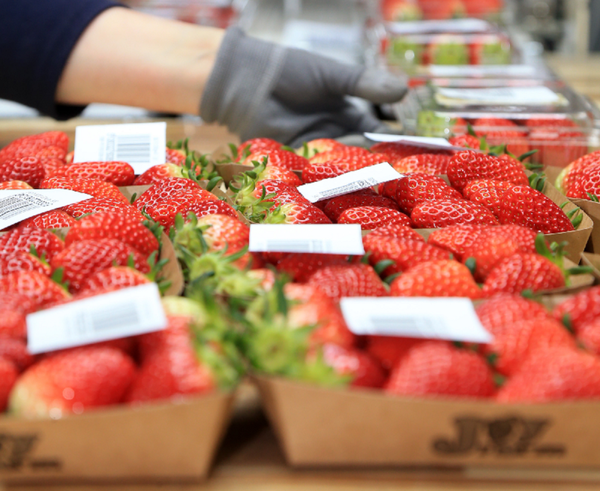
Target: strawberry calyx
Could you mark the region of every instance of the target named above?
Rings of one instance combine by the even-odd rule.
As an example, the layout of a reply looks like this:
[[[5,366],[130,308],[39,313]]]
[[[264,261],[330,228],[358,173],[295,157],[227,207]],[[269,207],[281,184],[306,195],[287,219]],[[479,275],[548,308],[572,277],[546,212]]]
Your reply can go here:
[[[572,275],[587,274],[592,273],[593,269],[586,266],[577,266],[570,268],[565,268],[564,263],[564,258],[566,254],[564,248],[568,245],[567,242],[558,243],[554,242],[548,247],[543,233],[537,233],[535,240],[535,247],[538,254],[546,258],[559,267],[565,278],[565,285],[569,287],[570,283],[569,277]]]
[[[69,293],[69,281],[65,281],[64,278],[64,269],[63,267],[59,267],[53,271],[51,277],[50,275],[50,279],[68,293]]]

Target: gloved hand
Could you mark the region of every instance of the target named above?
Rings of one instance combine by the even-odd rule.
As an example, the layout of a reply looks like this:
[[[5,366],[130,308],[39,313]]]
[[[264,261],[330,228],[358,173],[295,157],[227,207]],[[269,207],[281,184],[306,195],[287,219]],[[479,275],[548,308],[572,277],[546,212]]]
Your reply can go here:
[[[256,137],[268,137],[289,145],[298,145],[304,141],[322,137],[334,138],[351,133],[358,133],[375,130],[382,125],[379,120],[350,102],[345,96],[357,96],[375,103],[388,103],[400,100],[406,92],[406,85],[399,79],[382,70],[346,65],[302,50],[287,48],[246,36],[240,28],[229,28],[219,50],[215,64],[204,91],[199,114],[205,122],[217,122],[225,125],[244,140]]]

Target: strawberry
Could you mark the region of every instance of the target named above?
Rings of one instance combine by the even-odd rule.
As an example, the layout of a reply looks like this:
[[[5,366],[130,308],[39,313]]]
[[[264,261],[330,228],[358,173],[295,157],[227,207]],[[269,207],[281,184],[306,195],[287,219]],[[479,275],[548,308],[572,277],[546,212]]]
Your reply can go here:
[[[465,186],[462,191],[462,196],[466,199],[472,200],[473,195],[484,189],[488,189],[492,188],[497,189],[500,193],[505,191],[513,187],[513,184],[507,181],[503,181],[492,179],[479,179],[468,182]]]
[[[600,164],[595,164],[587,167],[585,171],[571,186],[567,195],[569,198],[577,198],[597,201],[600,194]]]
[[[30,189],[34,189],[29,184],[23,181],[17,180],[12,180],[8,181],[2,182],[0,184],[0,190],[11,190]]]
[[[35,155],[45,148],[51,146],[58,147],[66,152],[68,150],[69,140],[66,133],[58,131],[51,131],[34,135],[21,137],[13,141],[7,146],[0,150],[0,163],[7,160]]]
[[[109,211],[117,212],[126,216],[131,219],[137,220],[141,222],[146,219],[135,207],[126,203],[119,199],[119,200],[111,198],[93,198],[67,206],[61,209],[74,218],[80,218],[85,215],[92,214],[104,211]]]
[[[268,214],[263,221],[267,223],[313,224],[318,224],[322,223],[327,224],[332,223],[323,212],[314,205],[296,202],[291,203],[286,203],[282,205],[272,213]]]
[[[45,177],[45,169],[41,158],[32,156],[28,156],[0,162],[0,182],[4,182],[14,180],[19,180],[27,183],[34,188],[38,188]]]
[[[390,370],[401,361],[413,346],[425,342],[423,339],[394,336],[368,335],[366,339],[365,351],[378,360],[386,370]]]
[[[397,222],[393,222],[373,229],[369,235],[372,235],[380,237],[393,237],[399,239],[408,239],[414,241],[424,241],[423,237],[416,232],[409,226]]]
[[[442,154],[436,154],[422,153],[424,154],[415,155],[403,158],[394,162],[393,167],[397,172],[405,174],[412,174],[417,173],[431,175],[435,175],[446,174],[450,160],[450,156]]]
[[[333,178],[351,171],[358,170],[357,166],[348,162],[331,165],[328,163],[311,163],[304,168],[302,174],[302,181],[305,183],[310,183],[319,181],[326,179]]]
[[[533,353],[539,349],[556,346],[575,348],[575,340],[560,323],[550,317],[518,320],[498,333],[494,333],[494,340],[489,344],[483,347],[484,352],[492,362],[493,366],[499,373],[509,376],[517,372],[521,364]]]
[[[497,398],[499,402],[511,403],[520,402],[561,402],[573,400],[587,400],[600,398],[600,359],[588,353],[563,346],[553,346],[536,350],[526,361],[521,364],[520,368],[507,382],[498,393]],[[551,376],[549,376],[548,367],[551,367]]]
[[[135,178],[133,185],[146,185],[158,183],[164,179],[175,177],[188,177],[185,172],[185,170],[182,166],[175,164],[167,163],[165,164],[159,164],[151,167],[139,176]]]
[[[316,163],[325,163],[337,159],[347,159],[350,161],[360,162],[360,157],[367,157],[371,155],[371,152],[363,148],[354,146],[343,146],[345,147],[325,152],[319,153],[310,158],[309,161],[311,164]]]
[[[0,357],[0,413],[5,411],[8,405],[9,396],[13,387],[15,384],[19,375],[16,367],[12,362],[3,357]]]
[[[519,295],[509,294],[499,294],[480,304],[476,308],[476,312],[482,325],[492,334],[495,335],[502,333],[504,329],[512,329],[513,324],[518,321],[522,321],[534,319],[546,319],[551,316],[542,305]]]
[[[66,290],[45,275],[34,271],[20,271],[8,274],[0,279],[0,292],[4,295],[9,292],[23,295],[33,302],[35,310],[42,308],[50,304],[55,303],[71,297]]]
[[[449,155],[448,152],[441,150],[434,150],[422,147],[412,145],[401,142],[383,142],[375,144],[371,148],[371,152],[381,153],[387,155],[389,159],[395,161],[409,156],[423,154],[423,153],[432,154],[442,154]]]
[[[181,166],[185,163],[186,159],[186,151],[182,149],[175,148],[171,148],[167,147],[165,150],[165,163],[175,164]]]
[[[461,260],[464,252],[471,244],[475,243],[481,233],[489,227],[483,225],[465,224],[460,224],[432,231],[427,240],[429,244],[445,249],[451,252],[456,259]]]
[[[36,271],[41,274],[49,276],[51,272],[49,265],[33,255],[29,253],[20,251],[16,251],[6,254],[0,254],[0,277],[5,276],[13,272],[22,271]]]
[[[370,266],[363,264],[348,264],[340,265],[326,266],[316,271],[309,279],[307,283],[312,286],[320,288],[326,296],[336,301],[343,297],[362,296],[387,296],[386,289],[375,271]]]
[[[514,186],[502,195],[498,208],[498,217],[501,224],[517,224],[545,234],[571,231],[575,229],[574,225],[562,209],[542,193],[528,186]]]
[[[64,249],[64,242],[51,232],[38,228],[20,228],[11,231],[0,237],[0,252],[5,254],[18,251],[30,253],[32,246],[40,257],[44,256],[50,261],[53,257]]]
[[[49,229],[68,228],[72,226],[76,223],[75,219],[65,212],[60,210],[52,210],[24,220],[19,225],[20,228],[32,227],[36,228]]]
[[[385,372],[377,360],[366,353],[353,348],[347,348],[333,344],[325,344],[322,349],[323,360],[325,364],[332,367],[337,374],[351,377],[350,386],[355,387],[364,387],[377,388],[382,387],[386,380]]]
[[[342,265],[346,263],[346,259],[343,255],[311,253],[293,253],[287,255],[276,263],[277,271],[285,272],[294,282],[303,283],[307,282],[311,275],[316,271],[326,266],[335,265]]]
[[[203,227],[203,236],[210,250],[219,250],[228,247],[228,251],[236,251],[248,245],[249,237],[249,227],[238,220],[227,215],[217,214],[209,214],[198,219],[197,226]]]
[[[134,377],[135,367],[131,359],[120,351],[115,349],[89,346],[55,353],[43,359],[28,369],[19,379],[13,389],[10,399],[10,411],[19,417],[32,418],[46,417],[59,418],[68,414],[80,414],[93,408],[112,405],[121,402]]]
[[[198,183],[191,179],[180,177],[168,177],[152,185],[149,189],[144,192],[134,201],[134,205],[138,210],[142,210],[146,207],[158,204],[162,201],[171,199],[180,194],[186,194],[190,193],[195,194],[206,199],[216,199],[216,196],[200,187]]]
[[[108,161],[104,162],[79,162],[66,165],[56,171],[52,175],[54,176],[93,179],[110,182],[117,186],[128,186],[132,185],[135,179],[135,173],[133,168],[127,162],[115,161]]]
[[[459,192],[452,188],[442,179],[436,176],[416,173],[399,180],[396,187],[395,198],[401,210],[407,213],[411,213],[414,207],[421,202],[430,200],[455,199],[460,200],[462,197]]]
[[[599,150],[583,156],[572,162],[563,170],[556,180],[556,185],[557,189],[567,195],[570,193],[572,184],[577,182],[585,173],[587,168],[596,165],[600,163],[600,150]]]
[[[55,158],[35,156],[40,159],[42,165],[43,165],[45,173],[45,178],[54,176],[58,172],[62,170],[65,165],[63,161]]]
[[[577,338],[578,342],[582,345],[589,351],[596,355],[600,355],[600,317],[597,317],[581,324],[578,329]],[[1,357],[1,350],[0,355]]]
[[[286,182],[277,180],[269,179],[263,179],[256,182],[252,195],[255,198],[260,198],[267,195],[272,194],[276,195],[282,193],[295,194],[302,196],[297,190],[296,186],[290,184]]]
[[[565,287],[565,277],[560,267],[546,257],[535,253],[518,252],[499,261],[487,276],[483,288],[484,295],[488,297],[498,293],[512,293],[519,294],[525,290],[542,291]]]
[[[404,239],[399,239],[388,237],[383,238],[369,234],[363,238],[365,251],[369,256],[369,262],[378,272],[383,273],[387,276],[403,272],[415,265],[422,262],[434,260],[449,259],[449,253],[443,250],[422,241],[415,241]],[[378,264],[382,261],[390,261],[393,263],[380,271]]]
[[[498,221],[494,215],[486,208],[480,205],[464,200],[441,199],[435,200],[424,201],[416,205],[413,209],[410,217],[417,228],[441,228],[461,224],[497,225]]]
[[[61,164],[65,164],[66,160],[67,151],[62,148],[57,146],[51,145],[40,150],[34,153],[33,156],[38,157],[45,159],[51,159],[56,161]]]
[[[26,317],[24,313],[16,308],[0,305],[0,344],[3,343],[3,338],[25,339],[27,334],[26,329]],[[32,302],[29,298],[24,295],[22,295],[27,301]]]
[[[523,165],[517,161],[512,161],[489,155],[468,151],[456,153],[451,159],[447,170],[448,178],[452,186],[462,192],[463,189],[470,181],[482,179],[492,179],[511,182],[516,185],[528,185],[529,181],[524,171]]]
[[[308,159],[287,150],[266,150],[262,149],[257,152],[251,154],[242,161],[242,165],[252,165],[252,161],[259,162],[266,158],[267,160],[267,166],[271,165],[291,171],[302,171],[307,164],[308,166]]]
[[[478,137],[485,137],[488,144],[492,146],[501,145],[506,145],[506,149],[511,153],[518,156],[523,154],[529,151],[529,145],[526,136],[526,132],[522,130],[519,126],[510,120],[499,118],[478,118],[473,124]]]
[[[476,149],[476,150],[480,149],[480,141],[477,137],[467,134],[462,134],[464,135],[459,135],[449,138],[448,141],[451,145],[455,146],[459,146],[472,149]]]
[[[501,207],[502,195],[514,185],[505,181],[481,180],[473,181],[467,185],[463,191],[463,193],[468,193],[468,199],[473,202],[486,207],[497,217]],[[474,183],[478,183],[478,186],[471,186]],[[487,184],[492,182],[495,184]],[[467,190],[470,185],[471,188]],[[486,185],[483,184],[485,181]]]
[[[135,249],[146,257],[159,248],[159,243],[155,235],[144,225],[140,222],[117,212],[100,212],[84,217],[75,223],[68,233],[65,239],[65,245],[68,247],[75,242],[83,240],[117,239]]]
[[[370,194],[362,193],[358,191],[333,198],[329,200],[323,209],[324,213],[334,222],[336,222],[344,211],[350,208],[355,208],[365,206],[389,208],[389,209],[398,210],[398,205],[394,201],[387,197]]]
[[[338,217],[338,223],[343,224],[348,224],[357,223],[361,225],[361,229],[368,230],[376,228],[389,223],[397,223],[410,226],[411,222],[408,216],[396,210],[377,206],[361,206],[347,209]]]
[[[468,269],[463,265],[453,260],[444,259],[422,262],[410,268],[390,284],[390,295],[395,296],[438,297],[467,297],[473,299],[481,298],[481,292]]]
[[[127,199],[114,184],[94,179],[59,177],[51,177],[43,180],[40,186],[41,189],[68,189],[87,194],[99,198],[112,198],[125,204],[129,204]]]
[[[27,345],[24,339],[10,338],[0,338],[0,359],[3,358],[13,363],[19,372],[21,372],[34,363],[34,357],[27,351]]]
[[[530,148],[538,150],[534,157],[536,161],[541,163],[545,166],[563,167],[586,154],[588,147],[586,134],[580,131],[578,125],[574,122],[568,119],[532,118],[526,121],[526,126],[530,129],[529,136]]]
[[[303,147],[296,149],[296,153],[305,157],[309,158],[317,154],[336,150],[340,150],[344,148],[344,145],[333,139],[329,138],[318,138],[304,143]]]
[[[572,297],[559,304],[553,311],[553,316],[558,320],[564,322],[573,328],[577,334],[582,325],[600,316],[600,286],[596,286],[578,293]]]
[[[474,352],[453,347],[450,343],[441,341],[427,341],[414,346],[402,360],[395,366],[385,387],[385,391],[389,394],[407,396],[445,396],[477,398],[483,398],[490,397],[495,391],[492,373],[482,358]]]
[[[243,157],[244,158],[248,155],[255,153],[264,151],[269,150],[278,150],[282,148],[282,144],[272,139],[268,138],[252,138],[254,139],[247,140],[239,144],[236,150],[235,155],[236,156],[235,160],[238,161]]]
[[[113,266],[106,269],[101,270],[87,277],[80,289],[78,295],[72,300],[78,300],[85,296],[92,294],[97,294],[118,289],[127,288],[150,283],[151,281],[147,276],[133,268],[126,266]]]
[[[121,266],[128,265],[132,259],[135,269],[145,273],[149,271],[149,267],[143,255],[130,246],[116,239],[95,239],[93,240],[82,240],[74,242],[53,258],[50,263],[53,271],[63,267],[63,279],[69,283],[69,290],[73,293],[78,292],[87,278],[98,271],[117,265]]]

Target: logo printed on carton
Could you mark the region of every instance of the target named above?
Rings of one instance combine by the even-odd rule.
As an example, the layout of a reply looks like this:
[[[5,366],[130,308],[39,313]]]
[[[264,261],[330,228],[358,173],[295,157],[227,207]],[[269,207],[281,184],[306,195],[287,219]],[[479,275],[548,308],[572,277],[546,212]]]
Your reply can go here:
[[[508,455],[523,455],[529,453],[541,455],[563,455],[567,452],[565,446],[561,444],[547,444],[538,442],[552,423],[550,419],[544,419],[526,418],[518,416],[510,416],[505,418],[497,418],[487,419],[475,417],[458,417],[453,421],[456,432],[455,438],[440,437],[433,440],[432,446],[435,453],[445,455],[462,455],[470,453]]]
[[[59,469],[62,467],[62,463],[56,459],[41,459],[29,460],[28,457],[30,457],[34,450],[36,442],[39,440],[39,436],[35,434],[23,434],[19,435],[4,433],[0,433],[0,471],[5,470],[17,470],[21,469],[26,465],[34,469],[46,469],[50,468]]]

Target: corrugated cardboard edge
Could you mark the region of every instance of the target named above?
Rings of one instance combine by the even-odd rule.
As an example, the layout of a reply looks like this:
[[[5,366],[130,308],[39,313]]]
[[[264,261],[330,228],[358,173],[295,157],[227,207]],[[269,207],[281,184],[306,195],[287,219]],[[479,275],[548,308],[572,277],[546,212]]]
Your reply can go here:
[[[115,407],[57,420],[26,420],[5,416],[0,418],[0,433],[2,437],[2,458],[0,469],[0,482],[6,483],[90,481],[133,482],[172,480],[195,481],[206,478],[216,451],[229,421],[233,397],[233,392],[219,392],[208,395],[134,407]]]
[[[600,402],[503,405],[493,401],[414,399],[390,396],[378,390],[352,389],[328,389],[274,377],[254,376],[271,423],[275,426],[288,463],[294,467],[351,466],[396,466],[417,465],[430,466],[543,467],[600,467],[600,447],[596,444],[600,429],[596,416],[600,408]]]
[[[593,268],[592,275],[596,278],[597,282],[600,282],[600,254],[586,253],[584,252],[582,255],[582,264],[589,267]]]

